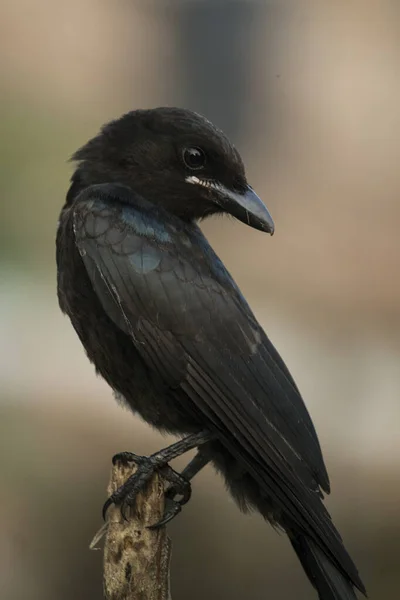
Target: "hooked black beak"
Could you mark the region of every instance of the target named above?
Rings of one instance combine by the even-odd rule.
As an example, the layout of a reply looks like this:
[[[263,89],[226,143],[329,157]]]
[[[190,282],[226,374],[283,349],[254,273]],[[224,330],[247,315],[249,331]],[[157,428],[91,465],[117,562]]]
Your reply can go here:
[[[273,235],[275,228],[273,220],[267,208],[250,186],[246,186],[243,192],[235,191],[216,181],[207,179],[202,179],[195,176],[189,176],[185,180],[192,184],[199,185],[207,189],[214,196],[213,201],[225,212],[230,214],[239,220],[253,228]]]
[[[227,212],[239,220],[253,228],[273,235],[275,227],[273,220],[267,208],[255,192],[248,186],[246,190],[242,193],[237,192],[224,188],[224,207]]]

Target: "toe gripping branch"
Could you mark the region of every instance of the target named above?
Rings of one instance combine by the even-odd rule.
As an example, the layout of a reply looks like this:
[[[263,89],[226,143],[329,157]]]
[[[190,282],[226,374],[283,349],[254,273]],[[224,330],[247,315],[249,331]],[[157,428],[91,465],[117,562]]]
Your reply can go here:
[[[150,456],[140,456],[130,452],[124,452],[117,454],[113,457],[113,465],[118,461],[125,463],[134,462],[137,466],[136,472],[128,478],[126,482],[109,497],[103,507],[102,513],[105,520],[108,508],[113,504],[121,506],[121,515],[126,519],[126,513],[128,508],[135,505],[136,498],[153,475],[155,471],[159,472],[169,484],[165,496],[165,509],[163,518],[149,528],[156,529],[166,524],[181,512],[183,506],[191,499],[191,486],[190,481],[210,460],[201,452],[201,446],[213,438],[208,432],[202,432],[190,435]],[[180,474],[169,466],[168,462],[196,447],[200,447],[199,451]],[[182,497],[176,499],[177,495]]]

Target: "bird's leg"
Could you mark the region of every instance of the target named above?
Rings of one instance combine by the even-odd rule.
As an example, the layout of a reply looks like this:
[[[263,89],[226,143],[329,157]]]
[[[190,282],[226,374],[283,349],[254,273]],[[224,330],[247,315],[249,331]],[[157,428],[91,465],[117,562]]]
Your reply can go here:
[[[177,476],[176,482],[169,478],[171,485],[167,490],[165,496],[165,508],[163,518],[159,521],[150,527],[150,529],[156,529],[168,523],[181,512],[183,506],[190,500],[191,494],[191,486],[190,481],[201,469],[209,463],[210,459],[200,449],[195,456],[180,474],[174,472],[174,476]],[[178,495],[183,496],[178,500],[174,499]]]
[[[213,436],[207,432],[199,432],[201,433],[192,434],[165,448],[155,453],[148,457],[144,456],[139,456],[129,452],[123,452],[118,454],[113,457],[113,465],[118,461],[126,462],[134,462],[137,466],[136,472],[128,478],[126,482],[111,495],[105,503],[103,507],[103,518],[105,519],[107,510],[111,504],[116,504],[121,506],[121,513],[125,518],[126,508],[134,505],[137,494],[141,491],[152,476],[155,471],[163,469],[163,476],[170,482],[176,486],[179,480],[180,489],[185,485],[190,487],[190,483],[183,484],[184,479],[169,466],[168,462],[176,458],[182,454],[211,440]],[[188,491],[182,492],[183,498],[187,497]]]

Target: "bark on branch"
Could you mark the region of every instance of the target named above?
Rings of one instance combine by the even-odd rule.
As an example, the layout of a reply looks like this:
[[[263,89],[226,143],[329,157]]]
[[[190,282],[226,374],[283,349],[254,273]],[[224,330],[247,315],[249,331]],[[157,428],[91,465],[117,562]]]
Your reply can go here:
[[[104,552],[104,592],[107,600],[169,600],[169,571],[171,544],[164,527],[153,531],[146,527],[157,522],[163,516],[165,487],[163,479],[156,473],[152,478],[144,491],[138,496],[135,508],[127,511],[128,522],[123,519],[119,507],[111,506],[108,511]],[[136,465],[128,466],[117,463],[112,470],[108,491],[109,496],[128,479],[136,470]],[[96,536],[91,546],[98,542],[100,536]]]

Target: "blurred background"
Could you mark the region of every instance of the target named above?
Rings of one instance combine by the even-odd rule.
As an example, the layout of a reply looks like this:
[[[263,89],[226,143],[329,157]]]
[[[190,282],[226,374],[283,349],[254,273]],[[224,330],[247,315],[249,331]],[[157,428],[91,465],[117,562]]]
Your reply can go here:
[[[0,45],[2,132],[1,138],[0,303],[0,596],[2,600],[93,600],[102,599],[102,554],[87,548],[99,525],[112,454],[123,449],[148,454],[168,442],[117,404],[107,386],[96,377],[69,322],[59,312],[56,297],[54,242],[56,226],[72,169],[66,159],[107,121],[131,109],[165,105],[185,106],[200,111],[226,131],[242,152],[252,185],[268,205],[277,226],[273,239],[228,219],[205,223],[204,230],[235,278],[296,378],[316,425],[331,478],[332,494],[326,501],[364,579],[371,600],[397,600],[400,581],[400,286],[399,269],[400,169],[400,4],[395,0],[314,1],[196,0],[87,1],[2,0]],[[287,541],[256,516],[242,516],[210,468],[194,482],[193,500],[168,529],[173,540],[172,587],[173,599],[302,600],[316,598]]]

